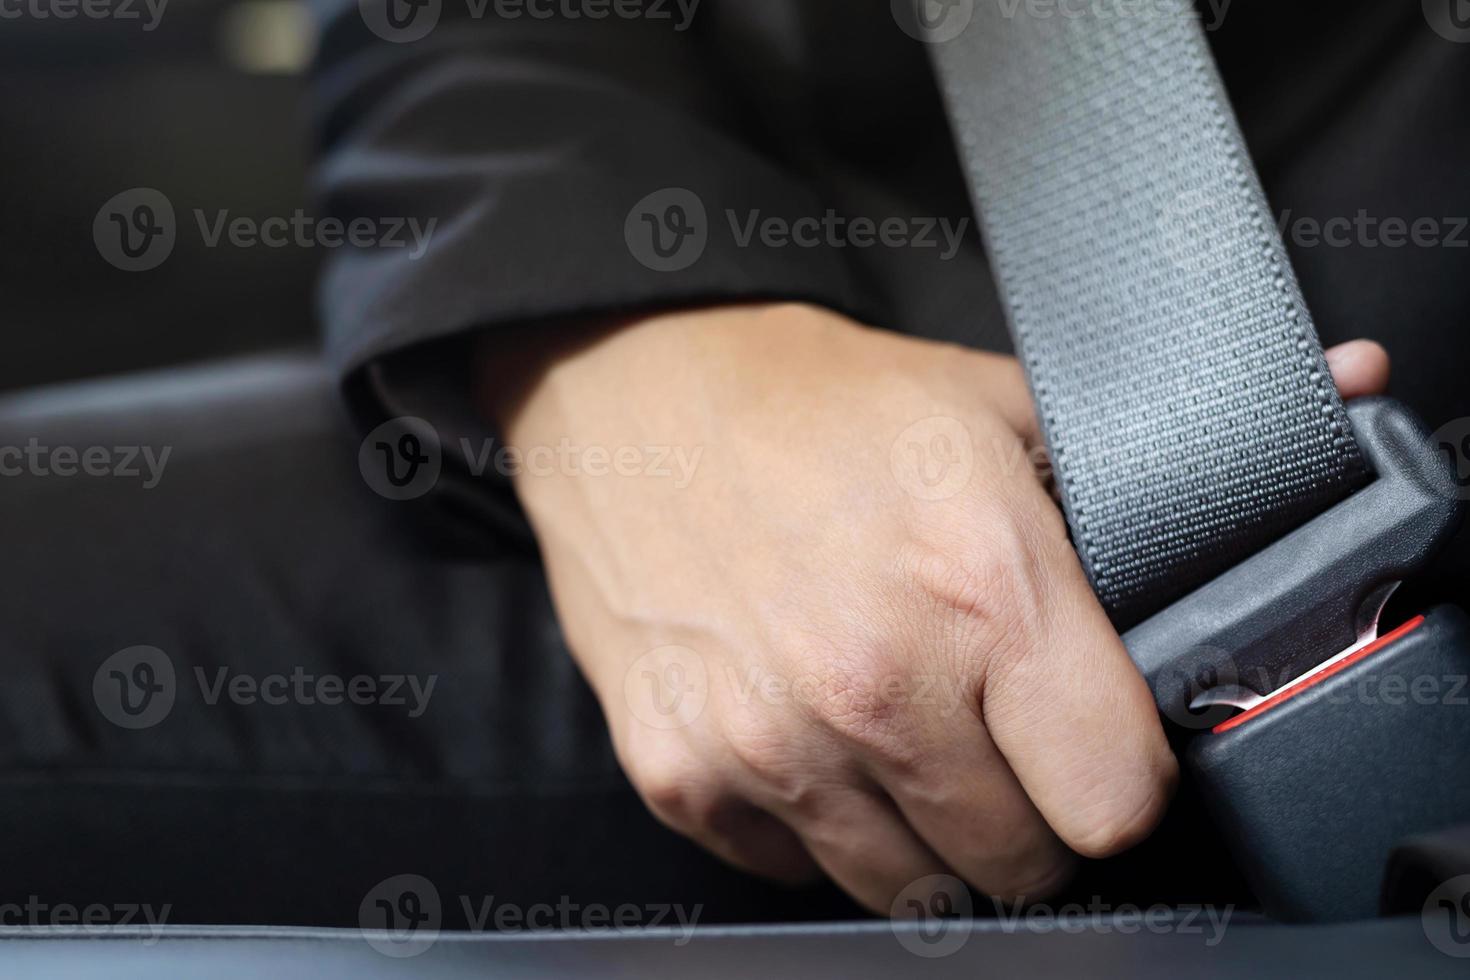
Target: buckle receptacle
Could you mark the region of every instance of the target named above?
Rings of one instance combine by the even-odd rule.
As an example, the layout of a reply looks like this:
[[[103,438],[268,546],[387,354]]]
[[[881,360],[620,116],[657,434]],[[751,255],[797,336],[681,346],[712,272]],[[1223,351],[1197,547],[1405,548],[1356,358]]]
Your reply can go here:
[[[1202,694],[1231,688],[1264,697],[1339,654],[1373,639],[1382,607],[1399,581],[1423,569],[1458,527],[1463,509],[1454,471],[1414,414],[1395,400],[1372,398],[1349,402],[1348,413],[1361,451],[1375,477],[1367,486],[1236,567],[1126,633],[1125,646],[1149,684],[1165,717],[1186,728],[1211,728],[1235,709],[1226,704],[1198,711]]]

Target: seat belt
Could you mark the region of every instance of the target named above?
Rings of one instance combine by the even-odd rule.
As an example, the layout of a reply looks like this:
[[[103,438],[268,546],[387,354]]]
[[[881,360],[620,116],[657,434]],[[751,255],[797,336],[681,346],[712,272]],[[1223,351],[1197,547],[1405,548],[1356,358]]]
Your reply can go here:
[[[1030,378],[1066,510],[1094,588],[1121,627],[1131,626],[1332,506],[1366,481],[1366,471],[1296,280],[1200,28],[1178,5],[1132,4],[1133,14],[1032,17],[1026,5],[982,0],[965,32],[934,50],[1016,346]]]
[[[1066,15],[1033,16],[1024,3],[984,0],[959,36],[930,45],[1015,344],[1027,372],[1073,538],[1094,588],[1125,639],[1167,715],[1179,721],[1201,690],[1237,686],[1259,698],[1373,634],[1380,609],[1397,581],[1419,568],[1457,514],[1453,493],[1443,500],[1438,461],[1424,459],[1415,425],[1374,409],[1375,449],[1405,465],[1368,461],[1334,385],[1299,286],[1192,7],[1100,1]],[[1365,500],[1352,499],[1375,471],[1406,479],[1384,480]],[[1288,552],[1271,547],[1299,528],[1313,538]],[[1331,511],[1337,524],[1310,534],[1309,521]],[[1316,557],[1309,565],[1298,560],[1304,546]]]
[[[1292,698],[1288,709],[1196,740],[1211,745],[1199,768],[1214,780],[1217,815],[1267,902],[1288,918],[1373,914],[1377,888],[1323,869],[1353,856],[1382,868],[1383,835],[1347,833],[1336,849],[1301,850],[1321,804],[1306,787],[1301,807],[1275,797],[1232,811],[1256,791],[1255,766],[1291,766],[1280,718],[1321,715],[1305,731],[1349,744],[1325,729],[1313,680],[1373,648],[1379,613],[1397,581],[1421,569],[1459,522],[1459,503],[1448,468],[1411,412],[1383,398],[1344,406],[1336,391],[1312,320],[1192,5],[1100,2],[1042,17],[1022,2],[980,0],[959,35],[929,44],[1018,355],[1027,372],[1073,539],[1089,578],[1168,719],[1185,731],[1231,725],[1238,705],[1261,712]],[[1434,663],[1470,652],[1470,627],[1448,613],[1399,649]],[[1384,828],[1420,831],[1470,800],[1469,792],[1435,795],[1435,806]],[[1450,723],[1405,743],[1428,752],[1458,729]],[[1417,714],[1394,715],[1392,725],[1414,726]],[[1299,858],[1272,865],[1273,848]],[[1349,896],[1311,897],[1334,888]],[[1385,733],[1358,725],[1368,739]]]

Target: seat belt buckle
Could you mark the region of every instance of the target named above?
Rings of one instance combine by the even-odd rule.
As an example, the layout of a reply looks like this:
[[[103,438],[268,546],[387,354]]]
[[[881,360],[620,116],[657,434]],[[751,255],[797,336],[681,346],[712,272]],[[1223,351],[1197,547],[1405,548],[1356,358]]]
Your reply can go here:
[[[1124,634],[1125,647],[1148,682],[1164,717],[1185,730],[1205,730],[1221,722],[1243,704],[1269,696],[1305,674],[1375,641],[1381,610],[1400,582],[1425,568],[1458,528],[1462,517],[1462,495],[1449,461],[1411,410],[1388,398],[1367,398],[1348,403],[1347,410],[1358,445],[1373,476],[1370,483],[1315,518]]]
[[[1242,872],[1267,913],[1282,921],[1341,921],[1370,919],[1378,913],[1391,853],[1407,839],[1444,830],[1470,819],[1470,656],[1470,617],[1456,606],[1438,606],[1323,671],[1312,674],[1191,740],[1184,754],[1187,769]]]
[[[1452,606],[1439,606],[1380,636],[1377,620],[1400,581],[1424,569],[1461,523],[1461,492],[1449,462],[1411,411],[1386,398],[1350,402],[1347,413],[1374,479],[1333,508],[1124,635],[1125,642],[1176,734],[1195,733],[1182,755],[1243,872],[1269,914],[1288,921],[1369,918],[1377,909],[1382,873],[1393,848],[1405,838],[1464,821],[1470,811],[1470,727],[1470,616]]]

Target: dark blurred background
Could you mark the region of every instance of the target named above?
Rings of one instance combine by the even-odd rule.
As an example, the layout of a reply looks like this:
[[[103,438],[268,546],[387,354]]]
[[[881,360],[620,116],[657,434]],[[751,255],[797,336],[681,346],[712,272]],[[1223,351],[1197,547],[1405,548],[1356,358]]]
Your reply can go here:
[[[0,363],[0,389],[316,342],[310,293],[322,248],[207,247],[195,224],[194,209],[264,220],[310,207],[306,172],[311,138],[304,94],[305,73],[315,40],[304,0],[168,0],[155,28],[147,0],[107,0],[129,5],[136,19],[37,16],[28,0],[4,0],[0,13],[0,311],[7,342]],[[1221,30],[1209,35],[1275,206],[1305,218],[1351,216],[1369,202],[1378,216],[1466,215],[1466,128],[1441,122],[1462,117],[1466,59],[1426,28],[1419,5],[1357,0],[1333,6],[1334,18],[1356,30],[1330,30],[1315,6],[1235,0]],[[1401,390],[1434,425],[1464,414],[1460,373],[1470,354],[1470,333],[1464,329],[1464,249],[1291,248],[1325,342],[1366,335],[1389,341],[1401,378],[1417,379],[1411,390]],[[92,240],[92,220],[112,196],[136,187],[157,188],[173,203],[179,232],[173,254],[158,268],[142,273],[117,270],[102,258]],[[1392,308],[1391,323],[1364,313]]]
[[[6,356],[0,359],[0,389],[293,344],[315,344],[310,290],[320,250],[297,248],[207,248],[194,225],[193,209],[255,217],[287,216],[307,205],[305,184],[310,134],[300,91],[313,40],[305,6],[288,0],[170,0],[153,31],[143,29],[155,20],[142,0],[132,0],[138,19],[40,19],[23,4],[7,4],[0,27],[0,236],[0,293]],[[92,243],[92,223],[100,207],[117,193],[139,186],[159,189],[174,203],[180,228],[175,251],[161,267],[144,273],[126,273],[107,264]]]

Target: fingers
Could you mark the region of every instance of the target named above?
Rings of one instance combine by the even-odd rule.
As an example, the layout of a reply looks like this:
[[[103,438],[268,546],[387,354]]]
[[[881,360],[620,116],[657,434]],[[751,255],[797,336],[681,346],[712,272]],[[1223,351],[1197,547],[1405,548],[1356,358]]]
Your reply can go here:
[[[963,658],[940,653],[974,633],[958,627],[947,638],[925,625],[891,648],[848,657],[833,651],[808,660],[822,665],[821,681],[792,706],[798,715],[759,722],[748,719],[727,729],[727,741],[746,770],[741,791],[794,828],[813,857],[843,887],[869,907],[886,912],[893,897],[916,882],[937,874],[955,875],[985,893],[1009,900],[1042,898],[1070,878],[1075,860],[1030,800],[982,725],[972,669],[955,667]],[[950,614],[950,606],[931,602],[922,590],[911,597],[909,620],[926,624]],[[942,571],[932,567],[907,570],[906,582],[944,578]]]
[[[1075,858],[1057,837],[1028,796],[974,713],[963,709],[944,720],[947,730],[936,729],[934,738],[923,738],[925,762],[917,767],[878,766],[876,775],[916,833],[955,873],[984,893],[1010,902],[1046,898],[1070,878],[1075,868]]]
[[[1177,766],[1159,726],[1154,703],[1076,561],[1054,507],[1041,496],[1013,485],[1010,492],[1028,514],[1017,517],[1017,526],[1049,529],[1037,535],[1028,565],[1041,595],[1034,624],[1017,624],[1026,639],[991,669],[986,687],[984,720],[992,737],[1036,807],[1066,843],[1086,856],[1107,856],[1140,841],[1162,815],[1177,777]],[[1357,340],[1326,350],[1327,364],[1344,399],[1380,394],[1387,390],[1391,365],[1387,352],[1376,342]],[[1034,423],[1024,416],[1009,420],[1021,436],[1035,438]],[[1006,401],[1015,396],[1015,378],[1010,378]],[[1005,562],[1004,554],[992,553],[990,561]]]
[[[624,766],[648,808],[665,825],[700,844],[726,862],[758,876],[789,884],[801,884],[819,877],[820,869],[797,835],[781,821],[712,777],[719,769],[698,760],[671,742],[655,747],[645,742],[639,754],[630,756]]]
[[[1355,340],[1331,348],[1326,351],[1326,358],[1334,379],[1344,400],[1383,393],[1387,390],[1390,372],[1390,359],[1385,349],[1375,342],[1366,340]]]
[[[1163,815],[1177,779],[1177,764],[1167,743],[1152,696],[1091,589],[1052,503],[1037,487],[1016,494],[1018,541],[1000,544],[989,560],[1003,563],[1008,553],[1020,555],[1026,567],[1016,575],[1030,586],[1029,622],[1013,624],[1019,641],[986,664],[983,705],[986,728],[1039,811],[1067,845],[1086,857],[1106,857],[1140,842]]]
[[[860,786],[836,786],[811,800],[812,806],[788,808],[784,815],[801,838],[806,849],[834,882],[867,909],[882,916],[890,915],[895,899],[915,882],[931,876],[955,874],[909,827],[893,803],[879,793]]]
[[[1030,801],[969,705],[969,688],[948,676],[928,675],[923,664],[934,659],[914,657],[900,670],[877,668],[866,678],[845,678],[827,689],[828,696],[806,706],[801,725],[819,732],[810,756],[849,760],[815,776],[809,759],[745,751],[749,779],[746,792],[796,830],[809,852],[834,880],[869,907],[886,914],[894,897],[917,881],[937,874],[955,875],[988,894],[1010,899],[1041,897],[1071,876],[1072,858]]]
[[[821,877],[821,870],[797,834],[774,816],[749,803],[733,802],[712,813],[702,830],[702,840],[709,849],[732,864],[757,875],[790,885],[809,883]]]
[[[662,822],[733,865],[760,876],[792,884],[809,881],[823,872],[860,903],[877,914],[888,915],[895,898],[916,881],[933,875],[954,875],[906,824],[892,802],[853,773],[839,780],[816,776],[814,766],[792,781],[791,766],[744,768],[718,753],[706,761],[661,761],[645,747],[628,771],[648,807]]]

